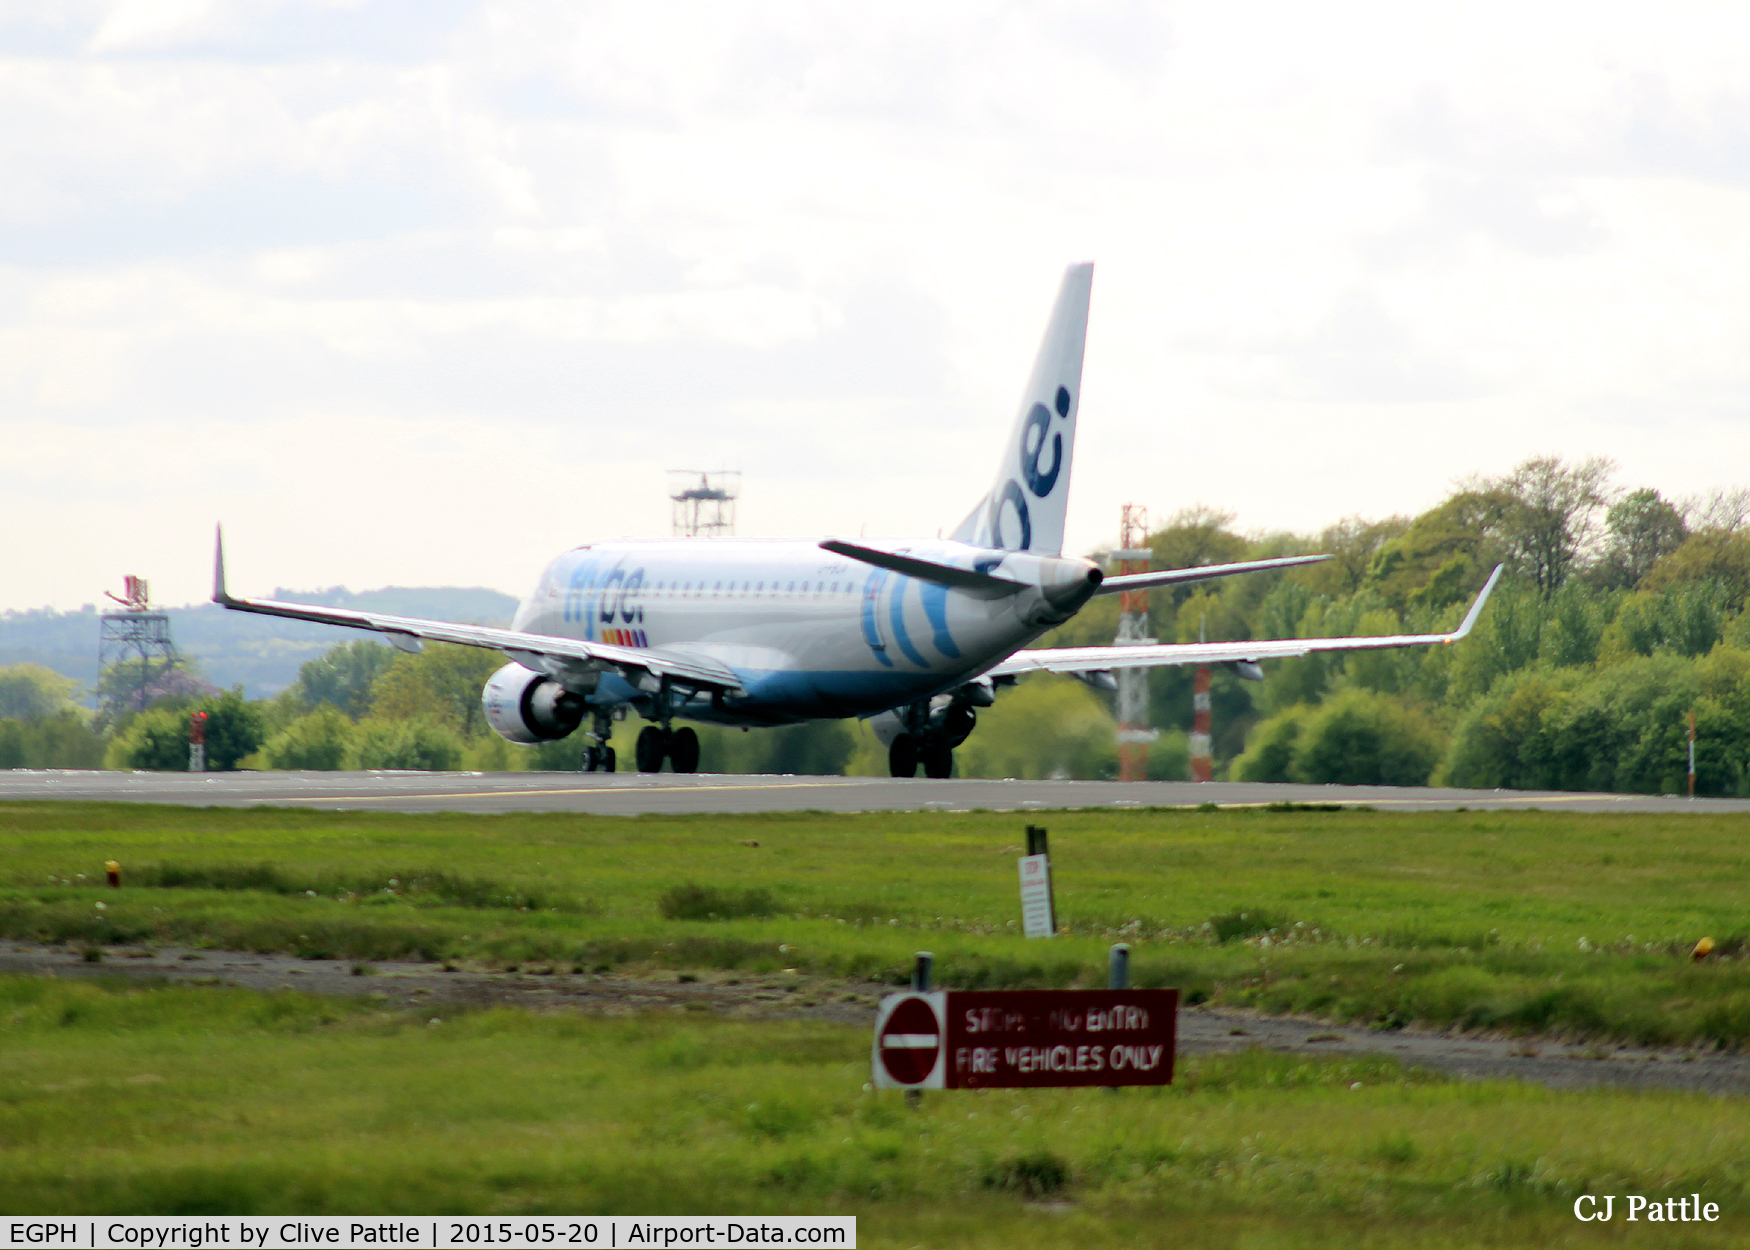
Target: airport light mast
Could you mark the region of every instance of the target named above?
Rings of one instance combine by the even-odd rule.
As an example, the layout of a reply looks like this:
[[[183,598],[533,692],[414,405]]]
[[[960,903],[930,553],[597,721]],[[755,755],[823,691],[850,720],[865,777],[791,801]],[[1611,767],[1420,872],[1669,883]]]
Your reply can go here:
[[[1149,670],[1140,668],[1115,669],[1119,781],[1147,780],[1147,747],[1159,734],[1149,726]],[[1147,509],[1141,505],[1128,504],[1122,506],[1119,548],[1111,553],[1120,574],[1148,572],[1153,559],[1153,551],[1147,544],[1148,532]],[[1159,641],[1149,635],[1147,590],[1121,591],[1116,645],[1149,645]]]
[[[124,593],[121,597],[106,591],[106,596],[122,605],[122,610],[105,612],[100,617],[99,672],[115,671],[120,679],[116,699],[119,706],[143,710],[147,704],[153,679],[180,663],[171,635],[169,616],[151,609],[147,580],[131,575],[124,577]],[[137,670],[131,662],[137,658]]]
[[[675,537],[732,537],[735,531],[736,503],[740,488],[740,472],[736,470],[704,471],[681,469],[669,471],[671,500],[673,507],[673,533]]]

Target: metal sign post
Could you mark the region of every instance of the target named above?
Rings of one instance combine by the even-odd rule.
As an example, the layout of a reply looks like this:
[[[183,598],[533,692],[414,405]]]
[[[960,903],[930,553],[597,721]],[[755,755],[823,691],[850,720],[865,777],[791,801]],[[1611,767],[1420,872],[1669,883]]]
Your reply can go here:
[[[1053,937],[1056,931],[1054,901],[1052,890],[1046,828],[1027,826],[1028,854],[1018,860],[1023,930],[1025,937]]]

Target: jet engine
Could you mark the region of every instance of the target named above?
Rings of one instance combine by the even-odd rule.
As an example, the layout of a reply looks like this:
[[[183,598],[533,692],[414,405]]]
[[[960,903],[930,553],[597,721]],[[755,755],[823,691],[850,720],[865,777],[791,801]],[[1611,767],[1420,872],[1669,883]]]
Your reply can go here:
[[[960,745],[971,733],[976,724],[975,706],[989,706],[975,701],[985,691],[976,683],[970,683],[951,694],[935,695],[925,711],[916,705],[885,711],[868,717],[868,722],[879,742],[889,747],[899,734],[909,732],[922,739],[940,743],[949,748]]]
[[[482,703],[486,720],[493,730],[509,741],[526,744],[563,738],[579,728],[586,711],[585,696],[569,691],[551,678],[513,662],[496,671],[483,688]]]

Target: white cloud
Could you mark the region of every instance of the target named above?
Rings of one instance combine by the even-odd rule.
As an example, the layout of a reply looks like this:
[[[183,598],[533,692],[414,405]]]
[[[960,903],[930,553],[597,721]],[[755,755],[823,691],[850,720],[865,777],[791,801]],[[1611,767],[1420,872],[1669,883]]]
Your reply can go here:
[[[955,523],[986,480],[1063,263],[1098,260],[1071,543],[1107,540],[1120,502],[1224,504],[1253,526],[1315,528],[1341,515],[1427,508],[1454,478],[1547,450],[1614,455],[1626,480],[1681,494],[1729,481],[1750,450],[1750,380],[1740,350],[1750,326],[1750,128],[1739,56],[1750,14],[1719,6],[1209,6],[1133,4],[569,4],[548,0],[163,0],[0,8],[0,533],[44,536],[0,546],[0,607],[84,603],[132,568],[173,601],[205,593],[207,526],[222,515],[235,528],[239,584],[483,582],[516,592],[555,550],[589,537],[664,530],[663,468],[717,462],[745,470],[744,533],[927,532]]]

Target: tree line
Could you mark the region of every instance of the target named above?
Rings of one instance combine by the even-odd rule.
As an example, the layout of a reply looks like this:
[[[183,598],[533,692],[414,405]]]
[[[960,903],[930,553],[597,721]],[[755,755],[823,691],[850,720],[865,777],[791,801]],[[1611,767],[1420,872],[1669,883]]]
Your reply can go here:
[[[1305,657],[1266,665],[1267,681],[1253,685],[1217,669],[1212,691],[1218,776],[1236,780],[1680,792],[1686,785],[1688,714],[1696,713],[1698,793],[1750,794],[1750,557],[1750,491],[1732,490],[1687,500],[1668,500],[1653,487],[1618,488],[1610,461],[1532,457],[1503,476],[1462,481],[1441,503],[1418,516],[1343,520],[1316,535],[1238,533],[1231,514],[1200,507],[1179,513],[1150,539],[1158,563],[1184,565],[1324,551],[1330,561],[1279,574],[1233,579],[1155,596],[1154,631],[1167,641],[1440,632],[1453,628],[1496,563],[1508,570],[1470,639],[1453,646]],[[1151,687],[1155,723],[1188,723],[1190,673],[1173,670]],[[1104,641],[1116,628],[1116,606],[1099,602],[1048,642],[1058,645]]]
[[[1347,518],[1316,534],[1240,531],[1233,514],[1200,505],[1175,514],[1148,539],[1158,566],[1180,567],[1321,551],[1332,557],[1323,564],[1154,593],[1150,627],[1163,642],[1450,630],[1496,562],[1508,570],[1472,636],[1459,645],[1267,662],[1263,684],[1216,669],[1212,691],[1217,776],[1223,779],[1671,792],[1684,788],[1689,713],[1696,714],[1699,793],[1750,795],[1750,491],[1671,501],[1651,487],[1618,488],[1610,461],[1533,457],[1500,477],[1465,480],[1433,508],[1413,517]],[[102,685],[95,715],[74,704],[74,682],[32,664],[0,668],[0,767],[186,768],[189,713],[207,711],[207,764],[214,769],[577,769],[583,737],[520,748],[495,736],[483,722],[479,690],[503,658],[483,650],[432,644],[416,656],[364,641],[341,643],[303,666],[291,687],[263,701],[211,689],[190,672],[153,688],[149,707],[124,706]],[[1109,695],[1072,679],[1034,676],[1002,694],[955,756],[960,776],[1109,778],[1118,769]],[[828,722],[766,731],[700,727],[706,767],[731,772],[886,774],[885,751],[861,722]],[[1150,673],[1151,720],[1163,733],[1149,753],[1152,778],[1187,777],[1192,671],[1165,668]],[[1110,643],[1117,630],[1117,596],[1105,596],[1039,646]],[[616,745],[626,757],[639,720],[616,725]]]

